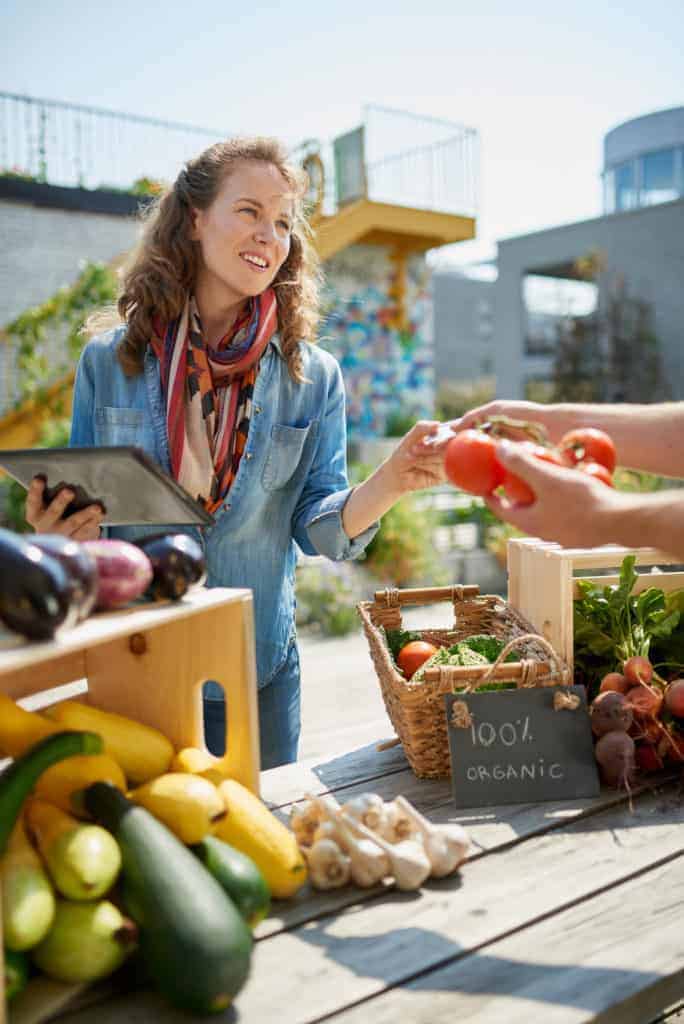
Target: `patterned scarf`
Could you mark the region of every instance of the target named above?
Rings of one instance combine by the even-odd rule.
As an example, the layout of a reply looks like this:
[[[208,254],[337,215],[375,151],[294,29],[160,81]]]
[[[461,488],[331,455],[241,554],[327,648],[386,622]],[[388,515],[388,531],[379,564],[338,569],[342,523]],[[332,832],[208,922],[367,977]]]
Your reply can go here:
[[[180,317],[153,334],[151,345],[160,362],[161,381],[166,403],[167,425],[172,472],[176,480],[212,514],[221,505],[235,477],[246,443],[252,409],[252,398],[259,360],[276,328],[277,312],[275,292],[269,289],[261,295],[250,300],[248,312],[237,320],[215,349],[209,348],[204,339],[199,314],[194,297],[189,295]]]

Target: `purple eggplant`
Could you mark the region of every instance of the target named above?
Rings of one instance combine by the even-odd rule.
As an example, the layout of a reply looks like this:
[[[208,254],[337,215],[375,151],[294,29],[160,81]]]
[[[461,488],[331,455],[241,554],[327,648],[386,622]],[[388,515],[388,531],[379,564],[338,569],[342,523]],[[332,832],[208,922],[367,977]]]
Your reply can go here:
[[[174,534],[156,534],[140,538],[136,543],[149,558],[153,569],[153,578],[147,592],[149,596],[155,599],[179,600],[191,588],[203,584],[206,579],[206,561],[200,544],[185,532]]]
[[[72,599],[77,607],[79,621],[85,619],[94,608],[98,590],[98,570],[96,560],[81,543],[58,534],[37,534],[31,538],[33,544],[58,561],[67,573],[72,589]]]
[[[66,571],[59,562],[32,542],[32,537],[26,538],[5,529],[0,529],[0,620],[10,629],[34,640],[49,640],[60,626],[72,626],[78,621],[78,609],[73,597],[73,591]]]

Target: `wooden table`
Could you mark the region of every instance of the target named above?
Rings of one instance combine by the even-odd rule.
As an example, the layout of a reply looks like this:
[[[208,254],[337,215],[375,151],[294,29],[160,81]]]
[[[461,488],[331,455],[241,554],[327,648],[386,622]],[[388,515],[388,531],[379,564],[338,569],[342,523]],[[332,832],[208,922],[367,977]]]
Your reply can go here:
[[[340,1024],[396,1023],[571,1024],[588,1021],[616,1024],[644,1024],[684,996],[684,805],[679,777],[662,778],[633,793],[633,809],[624,795],[608,790],[595,800],[505,807],[496,810],[457,812],[451,802],[448,781],[416,781],[398,748],[378,753],[373,745],[323,763],[302,763],[262,773],[262,796],[283,814],[307,791],[334,791],[341,801],[370,789],[389,799],[402,792],[435,822],[459,821],[469,829],[475,852],[456,877],[428,883],[418,893],[401,893],[390,887],[314,894],[308,887],[294,901],[279,904],[258,929],[251,976],[232,1008],[213,1020],[271,1024],[330,1021]],[[103,1004],[67,1014],[68,1024],[169,1024],[189,1020],[149,991],[116,995]]]

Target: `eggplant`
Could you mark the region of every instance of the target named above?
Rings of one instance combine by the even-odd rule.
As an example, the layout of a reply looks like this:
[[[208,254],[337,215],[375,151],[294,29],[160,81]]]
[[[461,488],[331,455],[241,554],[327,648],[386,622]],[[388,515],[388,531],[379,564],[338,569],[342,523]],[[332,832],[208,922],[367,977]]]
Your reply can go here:
[[[180,600],[190,588],[203,584],[206,579],[206,562],[201,545],[189,535],[184,533],[156,534],[140,538],[136,543],[150,559],[153,571],[153,578],[146,594],[154,599]]]
[[[77,606],[73,598],[73,590],[66,572],[57,560],[43,551],[28,538],[24,538],[8,530],[0,528],[0,620],[9,628],[31,639],[40,640],[49,640],[60,626],[73,626],[78,618]]]
[[[59,534],[39,534],[31,538],[31,542],[60,563],[66,572],[72,589],[72,600],[77,608],[78,621],[85,619],[94,608],[98,590],[98,572],[97,561],[82,544]]]
[[[137,545],[118,539],[101,539],[82,542],[85,549],[96,561],[98,573],[97,607],[101,609],[115,609],[135,600],[145,592],[153,577],[152,567],[149,559]]]

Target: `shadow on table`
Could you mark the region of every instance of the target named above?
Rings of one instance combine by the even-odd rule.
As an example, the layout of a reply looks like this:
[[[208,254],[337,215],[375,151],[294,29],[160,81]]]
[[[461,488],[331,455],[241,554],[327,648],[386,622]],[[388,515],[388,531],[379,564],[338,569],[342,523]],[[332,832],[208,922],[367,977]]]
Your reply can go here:
[[[318,921],[307,925],[298,932],[298,938],[324,951],[326,957],[362,978],[375,978],[393,989],[409,988],[414,992],[443,991],[500,998],[507,995],[519,995],[528,1000],[586,1009],[596,1009],[602,992],[622,993],[624,998],[661,980],[658,972],[628,968],[589,967],[572,963],[552,965],[467,952],[462,945],[437,932],[417,926],[408,926],[383,934],[332,934],[330,922]],[[407,916],[411,915],[411,901],[407,899]],[[416,963],[421,965],[420,970],[411,970]]]

